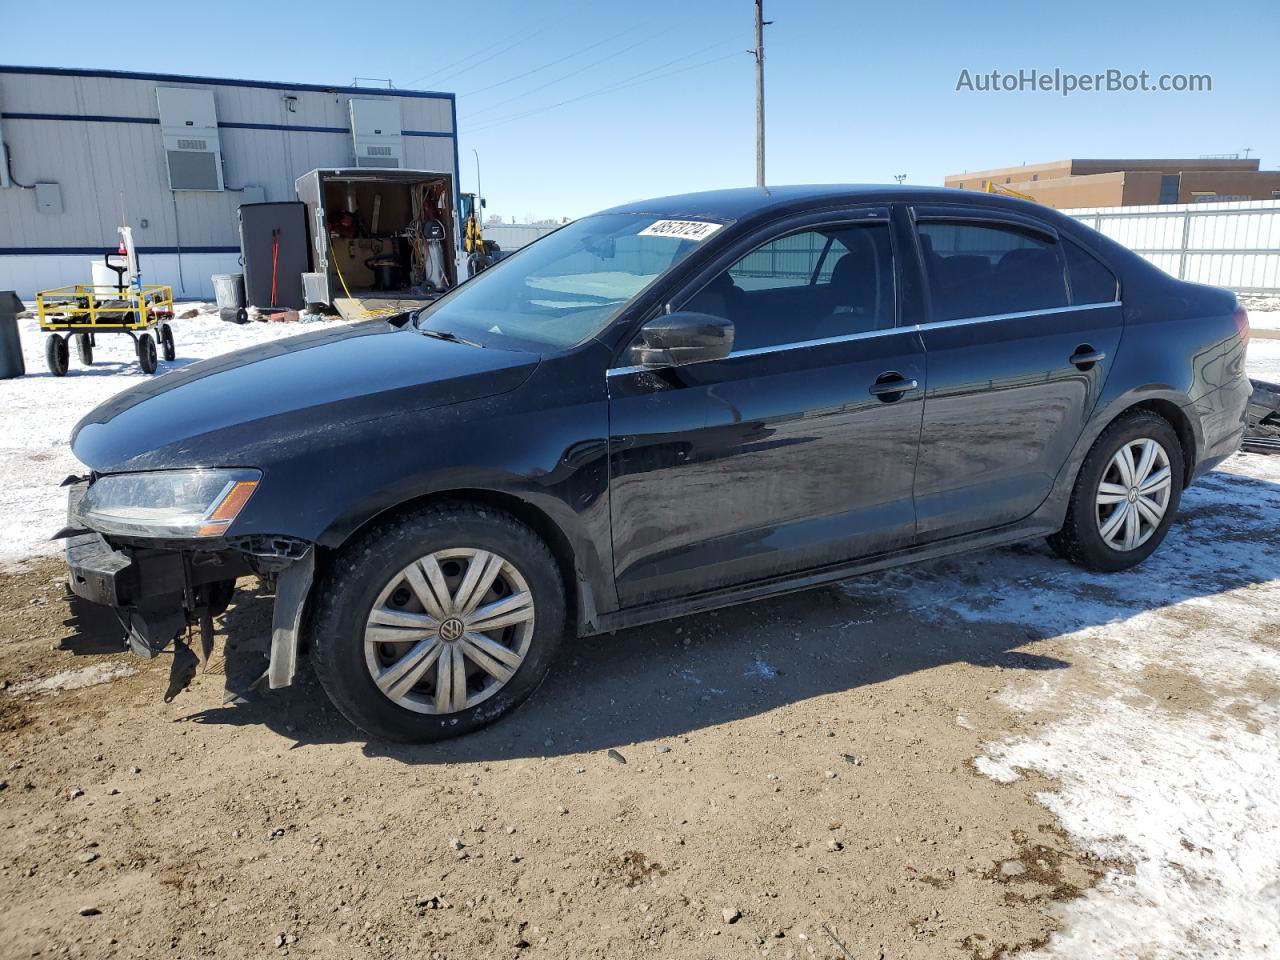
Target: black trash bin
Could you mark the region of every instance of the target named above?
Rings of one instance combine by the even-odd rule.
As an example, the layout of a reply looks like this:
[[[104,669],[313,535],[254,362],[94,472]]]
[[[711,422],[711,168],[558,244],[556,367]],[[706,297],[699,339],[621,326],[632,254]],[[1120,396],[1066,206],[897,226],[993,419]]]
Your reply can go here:
[[[5,379],[19,377],[25,374],[25,365],[17,322],[17,314],[25,309],[24,305],[13,291],[0,291],[0,379]]]

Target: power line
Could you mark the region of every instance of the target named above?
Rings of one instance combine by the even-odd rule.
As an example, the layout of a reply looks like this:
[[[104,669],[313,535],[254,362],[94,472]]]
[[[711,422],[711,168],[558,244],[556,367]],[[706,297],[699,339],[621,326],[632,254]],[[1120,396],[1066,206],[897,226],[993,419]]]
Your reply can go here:
[[[588,45],[561,57],[521,73],[481,88],[458,95],[463,97],[476,95],[525,77],[559,64],[612,41],[630,32],[629,28],[608,37]]]
[[[532,95],[588,70],[662,36],[666,31],[659,31],[619,50],[615,51],[544,84],[502,101],[472,110],[468,111],[471,116],[489,111]]]
[[[737,58],[741,55],[736,52],[665,72],[655,76],[646,76],[664,67],[680,62],[708,49],[725,45],[721,43],[689,55],[669,62],[661,67],[652,68],[613,84],[584,94],[520,114],[485,122],[475,127],[463,127],[465,133],[472,133],[513,122],[560,107],[619,90],[666,78],[695,69],[719,63],[732,58]]]
[[[451,72],[466,72],[534,38],[550,28],[550,22],[530,33],[520,30],[506,36],[498,44],[508,44],[494,51],[493,44],[488,44],[442,66],[438,66],[424,74],[407,82],[406,87]]]

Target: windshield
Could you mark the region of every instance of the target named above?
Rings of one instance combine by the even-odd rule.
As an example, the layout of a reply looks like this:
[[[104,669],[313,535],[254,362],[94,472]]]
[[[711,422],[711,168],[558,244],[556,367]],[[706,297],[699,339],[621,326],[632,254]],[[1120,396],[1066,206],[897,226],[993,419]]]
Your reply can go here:
[[[572,222],[474,278],[417,315],[417,327],[483,341],[497,335],[535,349],[573,346],[603,329],[631,299],[723,225],[706,221],[660,219],[646,214],[602,214]]]

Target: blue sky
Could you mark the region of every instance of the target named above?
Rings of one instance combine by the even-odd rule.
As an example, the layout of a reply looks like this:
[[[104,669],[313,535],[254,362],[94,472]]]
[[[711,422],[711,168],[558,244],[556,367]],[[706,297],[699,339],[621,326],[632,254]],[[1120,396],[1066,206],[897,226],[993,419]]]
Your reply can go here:
[[[465,190],[474,188],[473,148],[479,151],[489,212],[519,219],[577,215],[639,197],[754,183],[754,105],[751,0],[649,0],[627,3],[491,0],[484,3],[370,2],[358,7],[321,0],[306,5],[232,2],[211,5],[135,0],[127,5],[71,2],[8,5],[6,63],[83,66],[342,84],[355,76],[390,77],[396,86],[457,92]],[[1173,0],[1157,5],[1108,2],[869,3],[832,0],[766,0],[768,175],[769,182],[886,182],[905,172],[910,183],[939,184],[948,172],[1072,157],[1193,156],[1251,150],[1267,168],[1280,168],[1280,89],[1275,64],[1280,42],[1280,6],[1261,0],[1219,3]],[[960,73],[1056,68],[1081,74],[1102,71],[1211,74],[1214,88],[1209,93],[967,93],[954,90]],[[75,38],[141,37],[134,60],[113,59],[131,50],[128,42],[95,45]],[[39,48],[22,37],[61,38]]]

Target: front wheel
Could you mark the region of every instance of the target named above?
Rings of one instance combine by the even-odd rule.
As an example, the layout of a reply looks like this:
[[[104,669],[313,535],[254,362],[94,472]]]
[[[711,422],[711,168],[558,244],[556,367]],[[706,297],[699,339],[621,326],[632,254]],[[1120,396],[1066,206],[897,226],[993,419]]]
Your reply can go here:
[[[93,342],[90,334],[86,332],[76,333],[77,352],[81,363],[85,366],[89,366],[93,364]]]
[[[48,368],[53,376],[59,377],[65,376],[69,367],[69,346],[66,338],[60,334],[54,333],[49,335],[46,342],[46,360]]]
[[[139,365],[142,371],[149,375],[155,373],[158,365],[157,352],[155,342],[151,335],[144,333],[138,339],[136,349]]]
[[[1088,569],[1111,572],[1127,569],[1145,560],[1163,541],[1179,505],[1184,473],[1182,449],[1176,431],[1163,417],[1148,411],[1134,411],[1111,424],[1097,440],[1082,465],[1074,486],[1064,527],[1048,541],[1058,555]]]
[[[488,724],[523,702],[543,680],[566,627],[564,592],[556,564],[546,545],[526,526],[505,513],[465,504],[448,504],[384,524],[341,551],[329,575],[319,585],[312,627],[312,658],[317,677],[332,701],[349,720],[374,737],[401,742],[425,742],[466,733]]]

